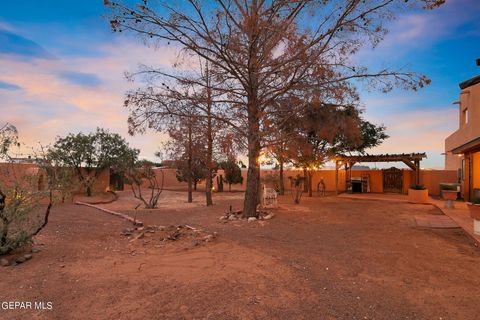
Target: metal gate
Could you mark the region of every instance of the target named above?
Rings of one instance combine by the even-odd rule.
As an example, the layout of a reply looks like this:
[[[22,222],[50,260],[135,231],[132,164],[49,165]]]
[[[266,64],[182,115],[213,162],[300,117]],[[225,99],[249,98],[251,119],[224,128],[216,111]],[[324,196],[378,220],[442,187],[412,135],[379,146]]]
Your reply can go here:
[[[385,192],[398,193],[402,193],[403,187],[403,170],[393,167],[392,167],[388,169],[383,169],[383,191]]]

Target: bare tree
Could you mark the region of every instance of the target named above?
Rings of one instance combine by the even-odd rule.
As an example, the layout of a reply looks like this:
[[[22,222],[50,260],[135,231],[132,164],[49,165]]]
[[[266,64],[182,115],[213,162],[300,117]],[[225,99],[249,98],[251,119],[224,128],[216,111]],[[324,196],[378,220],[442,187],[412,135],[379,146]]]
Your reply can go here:
[[[205,193],[207,206],[213,205],[212,192],[214,173],[217,167],[216,161],[232,155],[239,149],[239,139],[235,138],[230,127],[218,119],[225,119],[223,110],[224,106],[223,101],[218,101],[223,95],[214,90],[214,76],[208,62],[200,60],[199,70],[190,72],[186,75],[173,79],[173,84],[162,83],[161,90],[154,90],[150,88],[141,88],[128,93],[125,105],[130,109],[129,124],[130,133],[144,132],[145,128],[150,128],[168,133],[173,142],[181,148],[185,147],[186,152],[178,152],[176,145],[168,144],[169,153],[182,156],[186,155],[186,165],[180,166],[192,169],[192,161],[204,164],[202,176],[205,180]],[[150,81],[154,80],[160,71],[149,69],[145,69],[129,76],[134,77],[143,77]],[[189,148],[193,150],[191,156],[187,156]],[[189,178],[186,174],[184,178]]]
[[[301,95],[304,90],[330,91],[332,100],[342,95],[342,88],[352,86],[355,80],[367,80],[370,85],[377,86],[385,92],[396,86],[415,90],[431,81],[427,78],[408,71],[384,69],[373,72],[353,61],[351,57],[366,45],[376,46],[382,39],[386,31],[384,25],[385,21],[394,17],[396,11],[416,5],[432,8],[442,4],[445,0],[419,0],[407,2],[403,0],[319,0],[273,1],[253,0],[249,1],[219,0],[204,2],[196,0],[172,1],[159,1],[152,4],[145,0],[137,6],[104,0],[111,9],[111,26],[114,31],[131,31],[156,44],[175,43],[188,54],[199,56],[209,62],[221,81],[215,89],[225,94],[225,101],[229,106],[227,116],[222,120],[236,129],[246,140],[249,162],[243,214],[248,217],[257,215],[256,209],[259,202],[259,190],[260,168],[258,159],[265,142],[268,115],[276,111],[274,101],[287,94]],[[180,78],[172,72],[157,72],[165,77]],[[291,110],[292,115],[299,110]]]
[[[164,175],[163,170],[160,169],[161,178],[160,182],[155,171],[153,168],[151,163],[143,161],[140,166],[135,166],[126,170],[125,174],[127,178],[131,185],[132,190],[134,197],[142,201],[146,209],[151,209],[156,208],[161,194],[163,190],[164,180]],[[146,193],[141,190],[146,181],[148,189]]]

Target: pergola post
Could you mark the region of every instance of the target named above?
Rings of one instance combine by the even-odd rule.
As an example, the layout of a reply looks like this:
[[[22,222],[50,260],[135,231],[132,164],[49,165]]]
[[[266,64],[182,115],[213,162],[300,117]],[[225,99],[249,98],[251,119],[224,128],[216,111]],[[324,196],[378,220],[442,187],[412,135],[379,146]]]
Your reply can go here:
[[[414,162],[415,164],[415,182],[418,186],[420,183],[420,162],[419,160],[415,160]]]

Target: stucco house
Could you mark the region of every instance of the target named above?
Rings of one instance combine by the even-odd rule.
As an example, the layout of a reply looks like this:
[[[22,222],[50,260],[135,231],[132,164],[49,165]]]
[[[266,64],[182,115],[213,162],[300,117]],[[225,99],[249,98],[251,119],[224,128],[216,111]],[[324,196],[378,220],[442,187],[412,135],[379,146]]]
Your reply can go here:
[[[459,129],[445,139],[445,170],[457,170],[459,174],[459,181],[462,186],[462,194],[465,200],[469,200],[474,197],[480,198],[480,75],[463,82],[459,84],[461,90],[459,101],[454,103],[458,106],[459,122]],[[476,63],[480,66],[480,58]]]

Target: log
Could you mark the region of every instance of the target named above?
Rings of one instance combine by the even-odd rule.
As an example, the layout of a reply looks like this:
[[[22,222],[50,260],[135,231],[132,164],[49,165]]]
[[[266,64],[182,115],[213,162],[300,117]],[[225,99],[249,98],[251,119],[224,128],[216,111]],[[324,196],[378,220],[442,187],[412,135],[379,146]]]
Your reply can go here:
[[[97,206],[87,203],[77,201],[77,202],[74,203],[77,205],[82,205],[94,208],[101,211],[105,212],[124,219],[128,221],[133,223],[135,225],[139,226],[143,226],[143,222],[140,221],[125,214],[124,214],[107,209]]]

